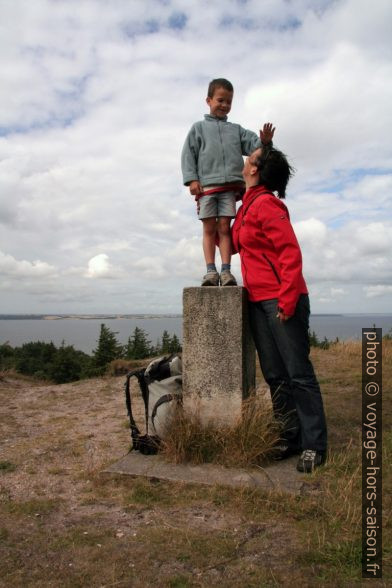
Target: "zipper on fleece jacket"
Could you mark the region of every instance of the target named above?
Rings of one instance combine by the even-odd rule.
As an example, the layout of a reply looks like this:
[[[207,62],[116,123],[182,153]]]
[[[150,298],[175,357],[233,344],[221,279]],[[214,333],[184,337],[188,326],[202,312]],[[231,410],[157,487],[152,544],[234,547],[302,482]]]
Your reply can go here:
[[[262,252],[262,257],[264,257],[264,258],[270,266],[279,284],[281,284],[281,281],[275,267],[271,261],[264,252],[263,254]]]
[[[244,254],[241,258],[241,262],[244,269],[243,282],[246,287],[247,285],[247,269],[246,264],[244,258]]]
[[[242,255],[241,254],[241,247],[240,238],[240,234],[238,231],[238,253],[240,254],[241,260],[241,264],[244,269],[243,279],[243,283],[246,288],[247,285],[247,269],[244,257],[246,256]]]
[[[224,146],[222,138],[222,134],[221,130],[220,121],[217,121],[219,135],[222,149],[223,166],[224,172],[224,177],[227,178],[226,173],[226,160],[225,155]]]

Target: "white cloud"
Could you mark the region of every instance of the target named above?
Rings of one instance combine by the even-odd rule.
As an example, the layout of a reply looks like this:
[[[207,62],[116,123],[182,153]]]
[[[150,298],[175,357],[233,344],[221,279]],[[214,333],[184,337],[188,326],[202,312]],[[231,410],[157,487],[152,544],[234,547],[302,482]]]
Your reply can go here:
[[[205,95],[209,79],[222,75],[232,80],[236,89],[230,119],[256,130],[266,119],[277,123],[276,145],[286,151],[298,170],[288,189],[287,204],[303,250],[305,273],[315,299],[334,300],[319,305],[328,312],[328,304],[353,304],[362,309],[389,309],[388,288],[391,281],[390,247],[392,178],[391,114],[392,80],[390,28],[392,5],[388,0],[370,4],[364,0],[326,0],[222,2],[168,0],[164,2],[103,2],[99,0],[37,0],[33,3],[17,0],[0,4],[2,83],[0,113],[0,246],[3,256],[2,306],[12,312],[18,308],[34,312],[88,312],[181,310],[182,287],[198,284],[204,269],[200,223],[196,218],[194,201],[182,184],[179,159],[183,140],[191,124],[206,112]],[[366,294],[378,285],[386,289],[376,300]],[[233,260],[233,269],[239,279],[238,255]],[[23,270],[26,282],[14,279]]]
[[[88,262],[88,268],[86,276],[90,278],[106,278],[114,276],[109,260],[109,256],[106,254],[99,254],[91,258]]]
[[[373,285],[375,286],[370,286],[364,287],[365,294],[367,298],[377,298],[381,296],[388,295],[392,295],[392,285]]]
[[[44,262],[37,260],[30,262],[26,260],[18,260],[11,256],[0,251],[0,275],[17,278],[37,278],[37,279],[54,275],[56,271],[54,267]]]
[[[325,243],[327,236],[327,228],[325,224],[321,221],[313,217],[306,220],[300,221],[294,224],[294,228],[298,237],[302,243],[309,243],[317,246],[321,246]]]
[[[296,224],[298,238],[302,247],[304,261],[305,273],[309,281],[314,283],[335,281],[336,285],[332,286],[338,291],[348,284],[380,283],[387,284],[392,283],[392,260],[389,253],[392,246],[392,223],[372,223],[368,224],[355,222],[344,225],[338,229],[328,228],[320,222],[312,220]]]
[[[342,288],[331,288],[331,296],[336,297],[336,298],[344,295],[347,292]]]
[[[363,166],[384,166],[390,163],[391,147],[385,129],[392,127],[392,114],[385,105],[392,102],[392,66],[390,60],[384,60],[382,56],[370,56],[364,47],[358,47],[343,41],[335,46],[324,60],[315,61],[307,67],[298,66],[286,78],[265,82],[250,89],[245,103],[252,117],[256,117],[261,104],[268,103],[266,115],[277,124],[277,141],[292,155],[295,165],[306,171],[311,180],[323,183],[327,180],[331,169],[356,169]],[[379,116],[381,110],[384,116]]]
[[[375,255],[377,254],[386,255],[392,250],[392,226],[387,226],[381,222],[376,223],[371,223],[365,226],[358,226],[355,230],[355,237],[357,244],[359,253],[364,256]]]

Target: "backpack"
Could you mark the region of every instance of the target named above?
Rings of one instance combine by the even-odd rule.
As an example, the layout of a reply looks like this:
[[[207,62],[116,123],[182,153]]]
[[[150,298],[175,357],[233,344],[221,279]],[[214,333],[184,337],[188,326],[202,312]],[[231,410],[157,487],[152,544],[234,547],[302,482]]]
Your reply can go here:
[[[159,358],[151,362],[146,369],[137,369],[130,372],[126,375],[125,389],[126,405],[130,423],[132,445],[131,449],[138,450],[144,455],[156,454],[164,436],[166,426],[177,407],[182,405],[182,367],[181,358],[177,355],[172,355]],[[145,409],[145,432],[143,436],[136,424],[132,413],[130,389],[130,381],[131,377],[137,377]]]

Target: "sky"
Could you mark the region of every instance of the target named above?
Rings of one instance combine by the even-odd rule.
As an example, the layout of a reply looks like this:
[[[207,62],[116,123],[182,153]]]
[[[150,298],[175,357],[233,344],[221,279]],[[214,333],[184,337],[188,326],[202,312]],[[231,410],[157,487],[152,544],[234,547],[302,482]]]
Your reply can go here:
[[[265,121],[276,125],[274,145],[285,152],[297,172],[288,187],[286,201],[302,251],[304,276],[309,287],[312,313],[371,313],[392,311],[392,36],[392,2],[386,0],[87,0],[0,0],[0,313],[182,313],[182,288],[199,285],[205,269],[201,243],[202,225],[197,219],[194,200],[182,182],[180,154],[189,127],[209,112],[205,100],[209,80],[220,76],[234,84],[234,100],[229,119],[257,132]],[[233,272],[240,281],[239,259],[232,257]]]

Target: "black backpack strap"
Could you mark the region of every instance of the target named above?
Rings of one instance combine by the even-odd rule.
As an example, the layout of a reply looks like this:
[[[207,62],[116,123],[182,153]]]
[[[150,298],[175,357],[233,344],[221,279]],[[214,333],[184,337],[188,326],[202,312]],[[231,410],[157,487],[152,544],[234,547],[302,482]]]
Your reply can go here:
[[[160,440],[158,436],[150,435],[148,433],[148,410],[149,394],[147,382],[144,376],[145,372],[145,369],[138,369],[128,373],[126,377],[125,389],[126,403],[130,424],[132,443],[132,448],[130,449],[138,450],[145,455],[153,455],[158,452],[160,444]],[[141,435],[135,421],[132,413],[130,389],[130,379],[134,376],[137,378],[144,403],[145,409],[146,433],[145,435]]]
[[[148,436],[148,420],[149,398],[149,393],[148,384],[145,377],[145,369],[140,369],[142,370],[137,370],[137,374],[135,374],[138,380],[144,404],[145,412],[146,434]]]
[[[156,403],[152,411],[151,418],[152,424],[155,431],[155,426],[154,422],[155,416],[156,418],[158,408],[163,404],[164,404],[173,400],[174,398],[172,394],[166,394],[162,396],[161,396]]]
[[[147,388],[147,398],[148,396],[148,389],[146,385],[144,381],[144,369],[140,369],[138,370],[134,370],[128,373],[126,377],[125,390],[126,403],[130,424],[131,435],[134,449],[138,449],[138,440],[140,436],[140,432],[137,426],[132,413],[130,390],[130,381],[131,377],[135,376],[138,380],[141,390],[144,402],[145,402],[145,395],[146,397],[145,389]],[[147,409],[146,412],[147,415]]]

